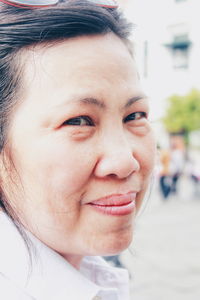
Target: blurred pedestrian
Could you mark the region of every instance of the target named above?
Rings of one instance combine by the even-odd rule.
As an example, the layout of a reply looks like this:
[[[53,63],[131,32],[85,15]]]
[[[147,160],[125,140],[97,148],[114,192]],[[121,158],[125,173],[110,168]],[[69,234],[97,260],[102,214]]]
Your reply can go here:
[[[194,197],[199,199],[200,201],[200,165],[195,165],[191,173],[191,178],[193,182],[194,186]]]
[[[186,173],[189,177],[191,180],[193,184],[193,197],[199,200],[200,200],[200,163],[199,159],[197,159],[193,156],[194,157],[189,156],[189,158],[186,164]]]
[[[170,159],[171,159],[169,150],[167,149],[161,149],[160,152],[160,162],[159,181],[160,189],[164,200],[165,200],[169,197],[171,189],[172,180],[170,172]]]
[[[185,164],[185,152],[184,145],[182,137],[176,136],[178,137],[173,137],[171,140],[170,159],[170,165],[169,170],[171,177],[171,185],[170,192],[176,195],[178,194],[178,183],[183,173]]]

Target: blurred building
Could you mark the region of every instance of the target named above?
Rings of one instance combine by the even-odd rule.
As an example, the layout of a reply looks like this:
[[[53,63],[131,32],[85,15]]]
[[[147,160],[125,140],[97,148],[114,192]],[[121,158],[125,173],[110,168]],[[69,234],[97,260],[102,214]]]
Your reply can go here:
[[[152,104],[152,108],[151,119],[157,123],[157,131],[160,131],[160,137],[162,129],[159,125],[159,120],[164,114],[166,107],[166,99],[174,93],[185,94],[193,88],[200,89],[200,43],[199,30],[200,26],[199,7],[199,0],[126,0],[124,7],[126,15],[136,26],[133,36],[135,43],[135,51],[141,77],[144,87],[150,97]]]

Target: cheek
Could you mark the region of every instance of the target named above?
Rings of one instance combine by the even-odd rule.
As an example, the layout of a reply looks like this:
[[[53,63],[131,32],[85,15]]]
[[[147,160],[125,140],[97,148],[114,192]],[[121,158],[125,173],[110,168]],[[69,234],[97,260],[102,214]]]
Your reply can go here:
[[[138,152],[138,159],[140,162],[141,170],[142,176],[143,174],[144,179],[149,176],[152,172],[154,168],[156,159],[156,143],[154,135],[151,133],[150,133],[142,140],[141,147]]]
[[[55,147],[50,147],[44,151],[40,151],[37,157],[37,164],[40,170],[39,175],[38,170],[35,163],[34,170],[34,174],[37,180],[41,186],[48,190],[61,196],[65,193],[65,197],[72,194],[77,193],[81,193],[89,178],[94,167],[95,161],[94,155],[90,155],[86,148],[79,147],[72,147],[69,144]],[[30,158],[27,160],[30,161]]]
[[[30,140],[23,145],[23,148],[19,148],[17,143],[13,149],[13,156],[16,168],[25,187],[27,192],[29,193],[29,198],[33,198],[37,197],[38,201],[33,200],[39,203],[39,197],[42,201],[43,197],[50,200],[59,199],[65,199],[75,193],[74,197],[80,197],[95,165],[95,157],[88,145],[75,145],[66,139],[55,138],[55,135],[54,137],[39,139],[35,140],[35,139]]]

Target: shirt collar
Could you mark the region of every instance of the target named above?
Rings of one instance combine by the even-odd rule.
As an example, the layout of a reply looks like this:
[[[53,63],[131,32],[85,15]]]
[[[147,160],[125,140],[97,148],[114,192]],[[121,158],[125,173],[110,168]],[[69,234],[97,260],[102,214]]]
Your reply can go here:
[[[58,299],[63,300],[69,299],[74,300],[80,299],[87,300],[93,299],[97,295],[102,293],[113,294],[117,295],[112,299],[118,299],[117,293],[125,295],[127,288],[128,278],[127,271],[110,267],[103,259],[95,257],[86,257],[82,263],[80,272],[70,265],[64,258],[35,238],[32,234],[28,233],[28,237],[31,239],[37,254],[32,256],[32,265],[30,262],[27,249],[22,238],[15,227],[10,220],[4,213],[0,213],[0,227],[1,245],[4,245],[0,249],[0,271],[28,294],[34,298],[41,300],[47,299],[52,300]],[[121,284],[120,292],[118,289],[119,283]],[[128,294],[127,297],[118,298],[120,299],[128,299]]]

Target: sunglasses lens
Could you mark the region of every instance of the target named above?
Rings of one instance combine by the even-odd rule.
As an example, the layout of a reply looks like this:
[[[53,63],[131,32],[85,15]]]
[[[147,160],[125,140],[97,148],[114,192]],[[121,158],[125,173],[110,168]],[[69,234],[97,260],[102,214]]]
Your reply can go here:
[[[33,6],[44,6],[53,5],[57,3],[58,3],[59,0],[7,0],[6,2],[10,3],[14,5],[14,4],[18,5]]]
[[[99,6],[111,8],[117,8],[118,6],[117,2],[114,0],[89,0],[89,2],[91,2]]]

